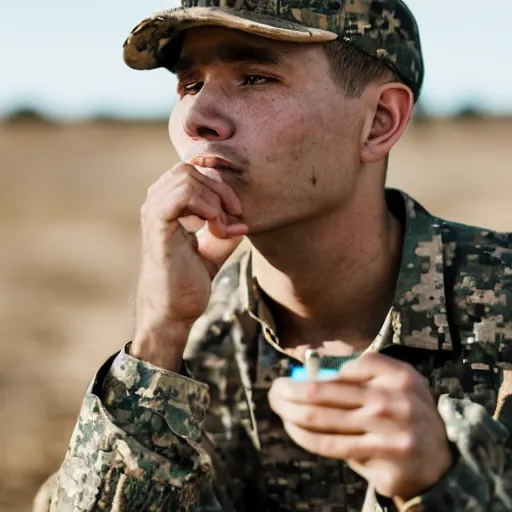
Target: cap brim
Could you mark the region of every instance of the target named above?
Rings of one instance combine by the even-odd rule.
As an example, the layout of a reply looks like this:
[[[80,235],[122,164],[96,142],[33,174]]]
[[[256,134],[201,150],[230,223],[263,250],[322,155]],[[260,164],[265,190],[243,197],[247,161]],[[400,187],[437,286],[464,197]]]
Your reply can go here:
[[[297,23],[289,22],[274,17],[246,11],[241,11],[229,8],[210,7],[175,8],[157,14],[144,20],[135,27],[125,42],[123,56],[127,65],[134,69],[142,70],[153,69],[164,66],[166,62],[163,56],[168,53],[176,36],[184,30],[192,27],[209,26],[216,26],[234,29],[276,40],[301,43],[328,42],[336,39],[338,35],[331,31],[306,27]]]

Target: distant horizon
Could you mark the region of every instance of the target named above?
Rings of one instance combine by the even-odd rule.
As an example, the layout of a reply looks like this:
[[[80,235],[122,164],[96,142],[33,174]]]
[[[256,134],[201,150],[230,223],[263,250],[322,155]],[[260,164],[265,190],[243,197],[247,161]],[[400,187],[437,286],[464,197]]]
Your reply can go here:
[[[123,63],[121,55],[122,43],[132,27],[153,12],[178,5],[177,0],[122,0],[112,0],[107,4],[99,0],[89,0],[85,9],[63,0],[41,3],[35,0],[6,3],[2,13],[5,19],[15,21],[6,24],[0,34],[1,47],[8,50],[3,57],[0,87],[0,119],[19,109],[33,109],[54,120],[81,120],[99,115],[124,119],[166,119],[176,99],[176,79],[167,71],[135,72]],[[509,21],[512,17],[512,3],[508,0],[486,0],[485,9],[478,2],[472,9],[466,0],[406,0],[419,23],[426,68],[426,78],[420,102],[422,111],[431,116],[449,116],[468,109],[484,114],[512,116],[512,69],[506,64],[512,61],[512,46],[509,41]]]
[[[55,116],[36,107],[22,105],[18,107],[14,107],[9,111],[0,113],[0,123],[35,122],[46,122],[58,124],[89,122],[112,123],[168,123],[169,114],[163,113],[159,115],[132,115],[128,112],[113,113],[100,111],[96,112],[92,111],[86,116],[68,118],[60,116]],[[423,109],[421,105],[417,105],[413,115],[413,119],[439,120],[446,119],[455,119],[507,120],[512,120],[512,112],[499,112],[501,113],[488,112],[480,108],[476,105],[469,105],[463,106],[460,110],[452,112],[444,112],[438,113],[432,112],[427,109]]]

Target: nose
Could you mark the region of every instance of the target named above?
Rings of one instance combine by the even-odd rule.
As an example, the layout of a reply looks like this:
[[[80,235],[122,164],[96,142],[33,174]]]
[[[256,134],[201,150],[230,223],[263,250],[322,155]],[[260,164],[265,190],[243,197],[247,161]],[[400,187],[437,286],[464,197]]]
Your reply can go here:
[[[212,89],[204,86],[199,93],[195,95],[193,101],[183,119],[183,127],[188,136],[195,140],[219,141],[228,139],[233,136],[235,129],[233,121],[229,116],[227,106]]]

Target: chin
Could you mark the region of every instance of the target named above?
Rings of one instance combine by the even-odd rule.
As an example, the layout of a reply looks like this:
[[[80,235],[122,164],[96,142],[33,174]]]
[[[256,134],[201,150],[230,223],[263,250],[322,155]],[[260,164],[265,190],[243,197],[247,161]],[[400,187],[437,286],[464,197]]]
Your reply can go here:
[[[262,218],[261,217],[257,220],[244,219],[249,229],[248,234],[246,235],[249,239],[263,235],[270,235],[274,234],[279,237],[278,231],[283,228],[293,225],[293,221],[285,222],[287,221],[277,221],[276,217],[272,217]]]
[[[262,220],[256,221],[251,221],[244,218],[244,220],[249,228],[246,237],[250,238],[254,236],[259,236],[257,235],[265,234],[273,229],[267,225],[267,223],[260,221]]]

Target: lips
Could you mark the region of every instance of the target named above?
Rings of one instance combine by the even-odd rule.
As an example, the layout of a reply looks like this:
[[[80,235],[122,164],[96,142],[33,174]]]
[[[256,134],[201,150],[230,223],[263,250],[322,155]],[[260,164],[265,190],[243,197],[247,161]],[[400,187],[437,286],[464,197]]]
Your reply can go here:
[[[233,172],[240,173],[243,171],[237,167],[232,163],[222,158],[217,156],[203,155],[198,155],[190,160],[188,163],[191,165],[205,169],[209,169],[214,170],[221,172]]]

